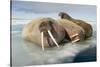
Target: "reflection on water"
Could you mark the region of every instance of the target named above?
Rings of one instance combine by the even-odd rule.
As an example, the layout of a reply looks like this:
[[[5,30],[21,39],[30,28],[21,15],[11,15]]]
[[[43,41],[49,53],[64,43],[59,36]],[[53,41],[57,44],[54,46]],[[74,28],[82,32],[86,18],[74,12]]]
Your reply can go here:
[[[31,65],[36,65],[49,64],[53,64],[66,63],[73,62],[74,57],[80,52],[89,48],[92,48],[96,46],[96,22],[90,22],[93,28],[93,36],[87,40],[83,42],[75,43],[71,44],[73,43],[68,43],[64,44],[65,45],[60,47],[60,48],[55,47],[53,48],[46,48],[45,51],[42,51],[41,47],[35,45],[35,44],[25,41],[21,38],[21,32],[24,25],[25,24],[16,24],[12,25],[12,64],[15,66]],[[17,23],[19,21],[18,19]]]

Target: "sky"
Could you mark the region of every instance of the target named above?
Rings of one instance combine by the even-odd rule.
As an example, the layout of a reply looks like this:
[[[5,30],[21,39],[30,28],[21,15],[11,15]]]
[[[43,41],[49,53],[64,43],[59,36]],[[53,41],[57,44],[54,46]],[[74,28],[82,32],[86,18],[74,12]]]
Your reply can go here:
[[[75,18],[79,18],[91,21],[96,21],[96,6],[94,5],[85,5],[71,4],[56,3],[52,3],[40,2],[35,2],[31,1],[33,2],[29,1],[12,1],[12,6],[11,4],[12,10],[12,17],[15,18],[31,19],[38,17],[49,17],[58,18],[58,13],[61,12],[65,12],[69,14],[70,15]]]

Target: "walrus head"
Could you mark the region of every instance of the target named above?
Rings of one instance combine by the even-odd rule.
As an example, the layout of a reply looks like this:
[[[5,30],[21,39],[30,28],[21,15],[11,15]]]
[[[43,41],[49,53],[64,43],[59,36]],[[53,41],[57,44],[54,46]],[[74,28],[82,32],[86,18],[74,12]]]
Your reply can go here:
[[[61,41],[65,39],[66,34],[65,29],[61,26],[57,24],[57,23],[50,20],[45,20],[41,22],[39,26],[39,30],[41,34],[41,41],[43,51],[44,49],[44,44],[45,46],[44,41],[45,43],[44,38],[48,39],[47,40],[48,44],[50,47],[55,46],[59,47],[59,45],[58,45]]]

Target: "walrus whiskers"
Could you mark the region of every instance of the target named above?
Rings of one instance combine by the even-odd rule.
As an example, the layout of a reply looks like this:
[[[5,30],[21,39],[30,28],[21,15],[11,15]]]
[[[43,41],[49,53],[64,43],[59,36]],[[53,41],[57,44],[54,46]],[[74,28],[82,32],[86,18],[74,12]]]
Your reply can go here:
[[[42,49],[44,52],[44,42],[43,38],[44,34],[45,33],[41,32],[41,39]]]
[[[53,41],[56,45],[58,48],[59,46],[52,34],[48,29],[48,33]]]

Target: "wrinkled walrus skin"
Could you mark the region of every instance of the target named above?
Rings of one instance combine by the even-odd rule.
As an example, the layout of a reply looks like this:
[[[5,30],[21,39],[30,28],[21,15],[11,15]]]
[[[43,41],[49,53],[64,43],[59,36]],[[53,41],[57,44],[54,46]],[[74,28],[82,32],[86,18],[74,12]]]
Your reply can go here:
[[[41,46],[41,34],[39,33],[41,33],[40,29],[44,28],[46,29],[42,31],[44,31],[47,32],[45,31],[49,29],[53,35],[55,39],[57,42],[58,43],[59,43],[65,39],[66,39],[70,42],[73,40],[79,39],[80,41],[84,40],[85,34],[84,30],[82,29],[84,28],[82,28],[76,24],[71,21],[70,21],[66,19],[61,19],[55,20],[51,18],[36,18],[38,19],[33,19],[30,23],[26,24],[22,32],[22,37],[26,40],[30,41],[36,44],[37,45]],[[48,47],[55,46],[55,45],[52,40],[47,33],[45,33],[44,40],[44,47]],[[44,25],[48,24],[51,25],[51,24],[53,25],[49,27],[51,28],[45,26],[40,28],[40,26],[42,23],[46,23]],[[73,38],[71,37],[74,35],[77,34],[79,34]]]

